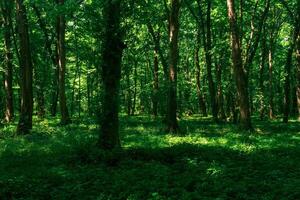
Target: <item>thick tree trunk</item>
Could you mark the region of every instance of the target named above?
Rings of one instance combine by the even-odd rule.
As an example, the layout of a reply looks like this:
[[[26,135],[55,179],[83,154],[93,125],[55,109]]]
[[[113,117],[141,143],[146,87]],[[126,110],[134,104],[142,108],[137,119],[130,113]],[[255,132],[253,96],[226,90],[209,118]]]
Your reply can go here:
[[[232,43],[232,58],[234,73],[237,89],[239,100],[238,99],[240,110],[240,121],[242,128],[246,130],[250,130],[252,129],[250,112],[249,103],[249,98],[248,85],[247,76],[244,70],[242,58],[241,53],[241,48],[239,38],[240,37],[239,33],[235,14],[234,1],[235,0],[227,0],[228,11],[228,15],[230,24],[231,37]]]
[[[295,26],[293,31],[291,35],[292,35],[292,41],[290,41],[290,46],[287,53],[285,68],[285,73],[284,92],[284,96],[283,115],[283,121],[284,123],[288,123],[290,113],[291,105],[291,80],[292,62],[292,58],[295,47],[298,44],[296,44],[300,29],[299,24],[298,25],[295,21]]]
[[[57,18],[57,42],[58,68],[58,78],[59,98],[61,117],[61,124],[64,125],[68,124],[71,122],[68,111],[66,98],[65,89],[65,80],[66,60],[65,37],[65,18],[64,14],[60,14]],[[57,0],[57,4],[61,6],[65,5],[64,4],[64,0]]]
[[[16,0],[16,12],[18,31],[19,35],[20,47],[20,63],[21,79],[20,83],[21,91],[21,111],[17,131],[18,134],[28,134],[32,127],[32,123],[33,101],[32,76],[33,72],[32,62],[30,48],[29,36],[28,27],[28,22],[27,18],[25,4],[24,6],[23,0]]]
[[[178,48],[179,21],[180,1],[181,0],[171,0],[171,6],[169,22],[169,37],[170,41],[169,52],[169,83],[168,102],[167,125],[167,132],[176,133],[179,131],[179,126],[177,120],[177,69],[179,53]]]
[[[106,0],[103,14],[105,21],[105,27],[104,40],[102,48],[102,73],[104,93],[103,102],[103,110],[101,122],[101,133],[99,139],[99,146],[104,149],[112,149],[120,147],[119,130],[119,120],[118,116],[119,108],[119,90],[121,74],[121,63],[123,50],[125,46],[122,40],[122,34],[120,26],[121,14],[121,0]]]
[[[152,104],[153,114],[156,118],[158,114],[158,105],[159,81],[159,66],[158,53],[155,49],[154,53],[153,70],[153,91]]]
[[[283,116],[283,121],[284,123],[288,123],[290,111],[291,105],[291,83],[290,85],[291,78],[291,74],[292,56],[294,48],[294,46],[291,42],[291,45],[288,50],[286,60],[285,69],[285,73],[284,90],[284,99]]]
[[[13,65],[12,61],[13,57],[12,48],[12,39],[11,26],[12,26],[11,22],[12,2],[8,1],[3,1],[1,4],[1,9],[3,17],[4,27],[4,41],[5,57],[5,61],[4,59],[5,66],[4,71],[5,69],[4,78],[5,100],[5,121],[7,122],[11,122],[14,116],[13,97],[13,91],[12,87],[13,83]]]

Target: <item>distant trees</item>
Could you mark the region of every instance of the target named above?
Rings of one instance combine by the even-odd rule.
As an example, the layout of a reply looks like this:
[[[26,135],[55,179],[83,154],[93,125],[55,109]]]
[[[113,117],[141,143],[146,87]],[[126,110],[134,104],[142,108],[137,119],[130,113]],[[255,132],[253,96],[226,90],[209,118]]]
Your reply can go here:
[[[81,120],[84,112],[92,117],[101,114],[98,146],[105,149],[112,149],[121,146],[119,135],[119,113],[126,112],[128,116],[143,114],[152,115],[165,123],[167,133],[180,133],[179,119],[187,115],[200,114],[204,117],[212,117],[214,122],[222,121],[232,123],[239,123],[244,130],[252,130],[253,126],[250,116],[260,116],[260,120],[280,118],[287,122],[294,117],[300,118],[300,26],[300,1],[272,0],[259,1],[227,0],[227,4],[210,0],[172,0],[168,1],[142,0],[136,2],[119,0],[91,1],[72,1],[58,0],[32,1],[16,0],[0,2],[1,15],[0,24],[0,64],[1,81],[0,94],[0,117],[7,123],[12,122],[14,118],[19,117],[17,132],[21,134],[29,133],[32,126],[32,115],[37,115],[41,121],[50,114],[54,118],[60,110],[60,123],[65,126],[71,122],[67,103],[70,99],[70,113],[75,120]]]
[[[11,122],[14,116],[13,94],[12,83],[13,85],[13,62],[12,41],[12,18],[11,18],[13,7],[13,3],[10,1],[1,1],[0,9],[1,9],[3,21],[4,33],[4,46],[5,56],[4,61],[5,65],[4,72],[4,77],[5,99],[5,121],[7,122]]]

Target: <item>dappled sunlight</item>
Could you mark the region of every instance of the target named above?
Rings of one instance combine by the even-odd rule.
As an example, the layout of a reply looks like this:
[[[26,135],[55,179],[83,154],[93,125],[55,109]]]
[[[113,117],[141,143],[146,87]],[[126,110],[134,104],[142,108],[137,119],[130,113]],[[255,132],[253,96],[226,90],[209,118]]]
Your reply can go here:
[[[152,119],[140,117],[125,118],[121,118],[121,142],[124,149],[111,152],[104,152],[96,147],[97,134],[97,125],[93,123],[81,124],[73,124],[63,127],[57,127],[58,120],[54,119],[41,121],[34,126],[32,134],[18,137],[12,136],[8,133],[6,140],[0,139],[0,192],[12,191],[16,197],[27,196],[30,189],[30,197],[38,199],[48,191],[49,198],[62,199],[69,199],[79,195],[86,195],[87,190],[91,198],[97,197],[105,199],[112,194],[114,199],[140,199],[146,197],[150,199],[163,199],[167,196],[171,198],[192,199],[199,196],[211,198],[228,198],[232,195],[236,196],[251,192],[252,199],[260,199],[263,190],[264,195],[274,197],[273,189],[279,191],[283,197],[290,193],[289,199],[293,199],[298,193],[294,188],[300,175],[298,169],[300,165],[299,154],[299,132],[295,133],[300,124],[293,124],[291,128],[283,126],[272,134],[268,132],[277,124],[267,125],[258,122],[259,130],[251,134],[238,131],[234,126],[225,124],[213,125],[208,120],[197,117],[187,118],[182,121],[181,126],[188,126],[187,132],[183,135],[165,134],[159,121]],[[9,126],[2,129],[9,132],[14,128]],[[279,132],[285,129],[292,132]]]

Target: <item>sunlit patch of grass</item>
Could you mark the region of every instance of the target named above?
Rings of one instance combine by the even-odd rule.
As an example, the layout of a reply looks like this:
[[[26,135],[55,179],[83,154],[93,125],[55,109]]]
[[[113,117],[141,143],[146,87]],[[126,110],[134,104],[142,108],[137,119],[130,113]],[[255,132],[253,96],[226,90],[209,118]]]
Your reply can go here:
[[[0,129],[0,200],[12,196],[16,199],[128,199],[134,200],[145,199],[187,199],[282,199],[293,200],[300,196],[300,157],[300,125],[296,122],[286,125],[279,121],[265,122],[254,121],[256,133],[241,132],[234,124],[215,124],[211,122],[211,118],[202,118],[195,116],[180,119],[180,125],[185,134],[181,135],[164,134],[161,120],[146,116],[129,117],[121,114],[120,130],[121,142],[124,149],[110,152],[101,151],[97,148],[98,126],[93,120],[85,119],[75,119],[73,124],[63,127],[59,125],[59,118],[52,118],[41,120],[34,118],[34,126],[31,135],[21,136],[15,136],[16,124],[7,125]]]

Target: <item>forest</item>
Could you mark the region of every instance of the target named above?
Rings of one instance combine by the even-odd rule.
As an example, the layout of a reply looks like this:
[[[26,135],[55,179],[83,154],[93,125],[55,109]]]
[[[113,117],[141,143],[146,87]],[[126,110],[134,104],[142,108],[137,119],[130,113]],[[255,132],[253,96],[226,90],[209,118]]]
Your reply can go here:
[[[0,200],[60,199],[103,200],[226,200],[232,199],[249,200],[298,200],[300,196],[300,0],[0,0]]]

